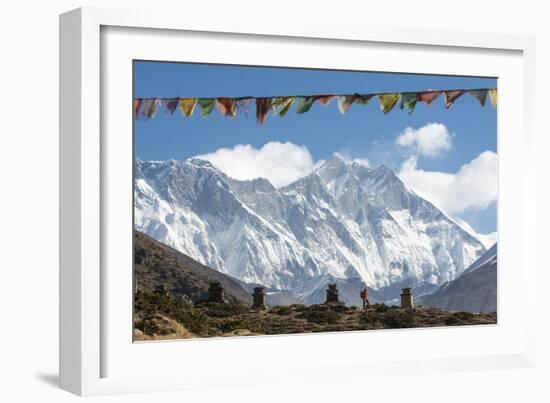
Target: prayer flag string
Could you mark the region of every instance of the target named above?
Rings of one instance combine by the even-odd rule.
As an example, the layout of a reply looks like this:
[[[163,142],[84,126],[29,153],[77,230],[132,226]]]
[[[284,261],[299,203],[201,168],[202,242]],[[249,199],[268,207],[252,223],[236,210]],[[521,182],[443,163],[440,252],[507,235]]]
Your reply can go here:
[[[283,118],[295,104],[296,114],[304,114],[310,111],[316,102],[325,108],[334,99],[336,99],[337,107],[341,114],[347,114],[353,104],[362,105],[367,105],[373,97],[377,97],[381,111],[387,115],[399,103],[401,109],[407,110],[409,114],[413,113],[418,103],[425,103],[428,107],[441,95],[443,95],[445,109],[451,108],[459,98],[466,94],[474,98],[483,108],[488,97],[493,108],[497,108],[498,93],[496,88],[487,88],[483,89],[467,89],[433,90],[414,92],[371,93],[302,95],[262,97],[246,97],[188,98],[180,98],[176,97],[166,98],[153,97],[149,98],[133,98],[133,113],[135,118],[142,120],[151,119],[155,117],[159,108],[163,108],[165,113],[173,115],[176,109],[180,110],[182,116],[187,118],[193,116],[196,106],[200,105],[200,117],[208,117],[216,107],[221,115],[235,118],[239,114],[247,117],[253,105],[256,105],[256,120],[260,125],[266,122],[270,112]]]

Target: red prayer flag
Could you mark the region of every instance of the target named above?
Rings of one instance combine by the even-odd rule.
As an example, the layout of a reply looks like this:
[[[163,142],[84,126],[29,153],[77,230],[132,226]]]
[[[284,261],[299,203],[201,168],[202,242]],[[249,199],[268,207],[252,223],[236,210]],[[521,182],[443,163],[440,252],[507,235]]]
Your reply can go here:
[[[419,101],[427,103],[429,105],[440,95],[440,91],[427,91],[425,92],[421,92],[417,93],[417,96]]]
[[[266,123],[265,122],[267,118],[269,110],[270,112],[272,101],[271,103],[271,98],[256,98],[256,112],[257,122],[260,124]]]
[[[319,102],[321,105],[325,106],[329,104],[331,100],[336,96],[332,95],[320,95],[315,97],[315,100]]]

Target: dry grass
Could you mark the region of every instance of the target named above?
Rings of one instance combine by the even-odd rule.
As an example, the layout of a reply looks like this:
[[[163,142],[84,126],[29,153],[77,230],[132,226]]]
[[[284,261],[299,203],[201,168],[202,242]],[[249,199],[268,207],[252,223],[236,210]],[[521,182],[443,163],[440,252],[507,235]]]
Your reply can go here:
[[[141,335],[135,340],[155,340],[178,339],[205,337],[220,337],[306,333],[406,328],[496,324],[497,320],[496,313],[488,314],[476,314],[465,312],[448,312],[437,308],[423,307],[412,309],[402,309],[380,305],[373,305],[367,310],[339,305],[294,305],[283,307],[275,307],[260,311],[253,310],[242,306],[198,304],[193,307],[197,314],[203,315],[207,318],[207,322],[200,332],[192,333],[179,323],[177,331],[162,335],[153,335],[147,334]]]
[[[145,334],[139,330],[135,328],[134,335],[134,340],[137,341],[165,340],[170,340],[185,339],[196,338],[197,336],[192,333],[180,324],[176,322],[175,325],[175,331],[172,333],[161,335],[149,335]]]

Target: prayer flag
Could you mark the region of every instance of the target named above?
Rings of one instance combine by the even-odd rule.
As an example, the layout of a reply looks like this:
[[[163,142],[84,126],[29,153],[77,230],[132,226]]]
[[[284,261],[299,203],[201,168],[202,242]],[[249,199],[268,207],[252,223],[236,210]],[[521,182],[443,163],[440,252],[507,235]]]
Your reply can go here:
[[[485,89],[481,90],[472,90],[468,91],[469,94],[474,97],[478,100],[481,106],[484,106],[486,101],[487,95],[487,90]]]
[[[138,98],[133,100],[133,105],[134,117],[136,118],[139,116],[141,104],[142,104],[142,100]]]
[[[268,113],[271,109],[271,98],[267,98],[263,97],[265,98],[256,98],[256,113],[257,121],[260,125],[261,124],[265,123]]]
[[[354,101],[354,96],[352,95],[344,95],[338,97],[338,107],[339,111],[343,114],[346,114],[349,109],[352,105]]]
[[[198,98],[198,103],[201,107],[201,117],[206,117],[211,114],[212,111],[217,101],[213,98]]]
[[[275,98],[271,98],[271,102],[272,114],[274,116],[280,113],[281,108],[282,110],[282,105],[285,98],[283,97],[273,97]]]
[[[197,104],[198,100],[195,98],[180,98],[179,101],[179,108],[182,114],[186,117],[191,117]]]
[[[248,117],[249,112],[251,108],[252,103],[254,99],[250,97],[246,97],[248,98],[240,98],[236,100],[236,102],[237,110],[241,113]]]
[[[142,115],[149,119],[154,117],[156,113],[159,101],[159,99],[155,98],[149,98],[143,100]]]
[[[290,97],[278,97],[277,99],[273,100],[272,99],[272,104],[274,107],[276,103],[277,105],[278,110],[277,112],[280,117],[283,118],[287,113],[290,109],[295,99],[296,98],[292,96]]]
[[[428,104],[429,105],[440,95],[440,91],[427,91],[425,92],[421,92],[417,93],[418,100],[419,100]]]
[[[166,113],[173,114],[178,105],[179,99],[177,98],[173,98],[169,99],[162,99],[162,101],[161,102],[164,108]]]
[[[491,104],[495,109],[497,107],[498,99],[498,93],[496,88],[492,88],[494,89],[489,89],[488,92]]]
[[[217,98],[216,100],[218,109],[223,116],[228,116],[235,117],[237,112],[236,105],[236,100],[233,98]]]
[[[359,94],[357,93],[353,95],[354,100],[354,104],[355,103],[363,105],[369,104],[368,103],[373,96],[372,94]]]
[[[301,97],[296,97],[297,103],[297,105],[296,110],[298,114],[302,114],[308,112],[311,108],[313,105],[315,101],[315,97],[311,96],[305,97],[299,96]]]
[[[320,95],[315,97],[315,100],[319,102],[321,105],[325,106],[329,104],[331,100],[336,96],[332,95]]]
[[[401,96],[401,101],[400,108],[404,110],[404,108],[408,110],[409,114],[412,114],[415,108],[416,104],[418,100],[418,97],[416,93],[402,93]]]
[[[451,90],[449,91],[444,91],[445,101],[445,108],[449,109],[454,103],[458,98],[464,94],[464,90]]]
[[[342,114],[346,114],[349,109],[352,105],[354,103],[365,105],[369,102],[373,95],[369,94],[360,94],[356,93],[352,95],[344,95],[338,97],[338,109]]]
[[[386,94],[381,94],[378,96],[380,105],[382,111],[386,114],[392,110],[399,100],[401,94],[397,93],[388,93]]]

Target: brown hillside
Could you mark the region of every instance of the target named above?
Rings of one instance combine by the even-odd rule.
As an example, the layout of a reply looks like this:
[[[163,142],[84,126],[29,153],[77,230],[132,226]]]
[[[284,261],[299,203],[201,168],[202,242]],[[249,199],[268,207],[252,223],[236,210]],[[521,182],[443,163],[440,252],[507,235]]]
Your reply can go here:
[[[228,302],[249,304],[253,301],[251,295],[243,288],[238,280],[210,268],[200,263],[188,256],[151,238],[147,235],[138,231],[134,231],[134,273],[138,288],[147,291],[153,291],[162,286],[170,296],[180,297],[187,296],[193,303],[207,298],[209,282],[219,281],[223,286],[225,298]]]

